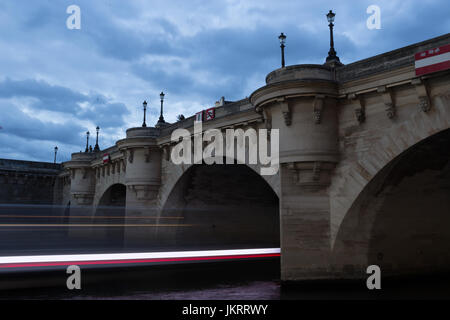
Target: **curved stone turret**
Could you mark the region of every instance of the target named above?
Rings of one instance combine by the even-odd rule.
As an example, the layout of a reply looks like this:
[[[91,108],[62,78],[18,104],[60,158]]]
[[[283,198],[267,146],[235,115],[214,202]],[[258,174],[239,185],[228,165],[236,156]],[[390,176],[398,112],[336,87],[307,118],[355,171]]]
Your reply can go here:
[[[70,161],[64,163],[64,167],[70,171],[71,177],[71,186],[70,190],[72,203],[75,205],[91,205],[94,197],[95,191],[95,177],[94,172],[91,166],[91,162],[95,157],[95,153],[85,153],[81,152],[79,153],[73,153]]]
[[[281,190],[280,208],[281,222],[281,253],[282,279],[288,279],[299,276],[299,271],[294,266],[301,261],[308,261],[302,264],[303,272],[316,274],[319,278],[326,272],[329,246],[328,237],[330,226],[330,209],[327,189],[330,183],[332,171],[339,159],[337,106],[338,84],[335,80],[335,69],[325,65],[294,65],[271,72],[266,78],[266,86],[255,91],[250,97],[251,102],[257,112],[262,113],[267,127],[273,129],[279,129],[280,145],[279,149]],[[293,235],[303,237],[300,241],[292,241]]]
[[[135,201],[155,200],[161,183],[161,151],[157,144],[156,138],[159,136],[160,130],[156,128],[148,127],[129,128],[126,133],[128,138],[120,140],[116,143],[118,148],[124,155],[127,165],[125,182],[127,186],[128,191],[130,191]]]
[[[295,65],[273,71],[266,78],[267,85],[257,90],[251,95],[250,100],[257,112],[262,112],[268,127],[280,129],[280,164],[286,164],[294,171],[298,184],[318,184],[327,183],[328,177],[320,173],[329,171],[338,160],[337,125],[337,112],[336,103],[338,94],[337,83],[334,79],[333,69],[324,65]]]

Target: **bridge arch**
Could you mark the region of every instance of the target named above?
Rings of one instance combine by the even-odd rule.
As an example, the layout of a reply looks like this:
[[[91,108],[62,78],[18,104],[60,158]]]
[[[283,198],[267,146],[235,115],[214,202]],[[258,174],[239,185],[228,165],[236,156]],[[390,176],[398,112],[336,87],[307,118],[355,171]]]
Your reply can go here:
[[[435,108],[430,114],[416,113],[406,122],[399,124],[389,131],[383,139],[372,147],[365,157],[347,171],[346,187],[354,187],[352,202],[343,216],[333,217],[338,224],[332,242],[333,262],[335,266],[343,268],[348,275],[363,273],[368,265],[375,264],[382,266],[386,273],[399,274],[425,272],[448,267],[450,260],[450,199],[450,151],[448,147],[450,143],[450,106],[448,97],[435,98]]]
[[[450,128],[450,93],[437,96],[433,99],[433,107],[429,112],[425,113],[417,106],[416,110],[412,114],[407,120],[400,122],[384,132],[382,137],[378,142],[374,143],[368,151],[360,158],[353,161],[343,161],[336,167],[330,190],[330,202],[331,216],[330,241],[331,249],[334,249],[336,238],[341,226],[342,222],[360,194],[368,185],[371,180],[385,167],[405,151],[427,138],[435,134]]]
[[[264,178],[252,168],[244,164],[195,164],[185,168],[168,195],[161,211],[161,219],[179,218],[181,224],[189,226],[173,228],[169,231],[165,230],[158,234],[159,238],[167,242],[185,247],[220,248],[265,247],[279,247],[279,199],[277,194]]]
[[[107,240],[112,245],[119,246],[123,246],[125,226],[124,228],[126,213],[126,185],[119,183],[114,183],[108,187],[99,199],[93,218],[93,224],[110,224],[115,226],[101,227],[96,230],[97,235]]]
[[[97,207],[98,206],[125,206],[126,196],[126,187],[124,184],[120,183],[114,183],[110,185],[109,185],[99,198]]]
[[[158,198],[159,206],[161,208],[165,208],[168,198],[174,189],[177,184],[183,176],[193,165],[191,164],[184,164],[176,165],[174,164],[169,160],[165,162],[163,166],[165,169],[163,172],[163,182],[161,186]],[[274,175],[260,175],[260,171],[261,167],[259,164],[246,164],[246,166],[262,177],[269,185],[279,198],[280,196],[280,176],[279,172]],[[224,158],[224,166],[226,162],[226,158]],[[248,152],[248,148],[246,148],[247,154]]]

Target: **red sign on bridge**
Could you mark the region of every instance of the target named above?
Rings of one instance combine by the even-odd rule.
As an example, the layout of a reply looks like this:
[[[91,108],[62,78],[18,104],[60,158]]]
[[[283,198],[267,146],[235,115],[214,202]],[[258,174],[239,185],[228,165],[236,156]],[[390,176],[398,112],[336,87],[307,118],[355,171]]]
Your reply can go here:
[[[215,117],[215,107],[196,113],[195,117],[195,121],[200,121],[198,122],[213,120]]]
[[[415,66],[416,76],[418,76],[431,73],[448,69],[450,69],[450,44],[425,51],[421,52],[415,54]]]
[[[206,110],[205,111],[205,119],[206,121],[211,120],[215,118],[215,108],[211,108]]]

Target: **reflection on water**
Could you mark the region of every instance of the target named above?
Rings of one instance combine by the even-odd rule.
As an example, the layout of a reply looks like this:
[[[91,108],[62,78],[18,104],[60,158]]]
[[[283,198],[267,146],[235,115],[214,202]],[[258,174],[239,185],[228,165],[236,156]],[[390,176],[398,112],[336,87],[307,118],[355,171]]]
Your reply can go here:
[[[382,279],[382,290],[368,290],[364,279],[353,281],[319,281],[305,282],[288,285],[279,281],[279,262],[269,261],[235,262],[140,268],[128,268],[104,270],[83,270],[81,290],[68,290],[65,285],[67,276],[63,270],[40,274],[41,283],[34,283],[35,287],[15,290],[0,291],[0,299],[85,299],[116,300],[120,299],[133,300],[295,300],[327,300],[368,299],[372,300],[397,299],[450,299],[450,275],[389,279]],[[22,278],[23,283],[37,277],[30,275]],[[0,278],[1,282],[6,278]]]
[[[105,299],[110,299],[114,300],[118,299],[135,300],[276,300],[280,299],[280,283],[273,281],[256,281],[252,282],[223,283],[215,286],[200,289],[163,291],[142,290],[134,291],[130,291],[119,295],[115,294],[105,294],[101,295],[97,294],[62,294],[55,297],[62,299],[86,299],[90,300]],[[47,299],[49,295],[44,295],[39,298]]]
[[[142,299],[146,300],[221,299],[246,300],[264,300],[280,298],[279,268],[279,260],[262,260],[264,261],[226,262],[220,262],[180,265],[142,267],[135,268],[95,269],[82,270],[81,290],[67,290],[66,285],[67,276],[64,269],[42,272],[38,274],[40,282],[35,282],[37,274],[14,275],[15,279],[8,276],[10,281],[27,284],[23,289],[0,291],[0,298],[7,299]],[[0,274],[0,282],[6,279],[4,275]],[[35,288],[30,288],[31,284]]]

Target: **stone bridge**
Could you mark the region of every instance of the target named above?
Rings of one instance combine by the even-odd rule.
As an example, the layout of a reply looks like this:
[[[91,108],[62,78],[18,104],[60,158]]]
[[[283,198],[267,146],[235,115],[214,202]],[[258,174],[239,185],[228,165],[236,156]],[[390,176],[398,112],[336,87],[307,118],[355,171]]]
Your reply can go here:
[[[83,214],[100,215],[102,206],[125,206],[124,221],[131,224],[139,218],[140,223],[160,223],[161,227],[152,229],[133,226],[125,229],[125,242],[142,241],[158,243],[161,239],[181,241],[193,237],[207,242],[212,239],[258,239],[260,245],[279,245],[281,249],[281,280],[356,278],[364,276],[368,265],[378,264],[384,274],[400,274],[446,270],[450,267],[450,70],[416,76],[414,54],[450,43],[450,33],[436,38],[346,65],[295,65],[275,70],[266,76],[266,85],[252,93],[249,98],[234,102],[225,102],[215,109],[215,119],[203,122],[203,129],[279,129],[280,168],[276,175],[260,176],[260,165],[228,164],[173,164],[170,155],[176,143],[170,139],[175,129],[186,129],[193,134],[194,116],[173,124],[155,127],[128,128],[125,138],[101,152],[73,153],[71,161],[65,162],[61,179],[70,180],[69,187],[61,191],[60,204],[71,204],[71,214],[84,207]],[[203,224],[197,229],[184,227],[166,228],[167,221],[180,216],[186,225]]]

